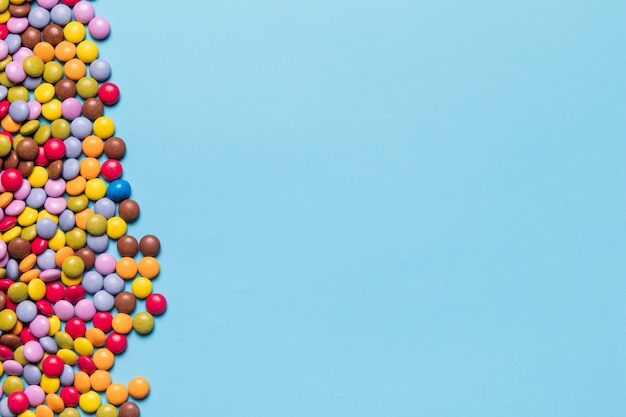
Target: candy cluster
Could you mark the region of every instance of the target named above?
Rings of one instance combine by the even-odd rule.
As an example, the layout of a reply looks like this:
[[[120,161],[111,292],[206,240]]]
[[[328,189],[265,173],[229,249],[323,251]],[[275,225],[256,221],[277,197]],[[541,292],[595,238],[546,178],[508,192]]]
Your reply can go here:
[[[110,30],[109,21],[95,14],[92,3],[76,0],[0,0],[0,343],[1,379],[0,416],[72,417],[81,415],[79,409],[100,417],[136,417],[140,413],[135,401],[147,396],[151,387],[144,377],[136,377],[125,384],[113,381],[110,372],[116,357],[127,349],[127,335],[133,332],[144,336],[153,330],[155,316],[165,312],[167,302],[161,294],[153,293],[152,281],[161,271],[156,257],[160,250],[160,239],[150,234],[137,239],[127,233],[127,224],[139,218],[139,204],[130,198],[131,186],[122,176],[123,170],[120,162],[126,151],[125,141],[115,136],[115,123],[104,114],[105,108],[116,103],[120,94],[118,87],[109,81],[111,70],[109,63],[99,57],[98,40],[106,38]],[[115,244],[119,257],[108,251]]]

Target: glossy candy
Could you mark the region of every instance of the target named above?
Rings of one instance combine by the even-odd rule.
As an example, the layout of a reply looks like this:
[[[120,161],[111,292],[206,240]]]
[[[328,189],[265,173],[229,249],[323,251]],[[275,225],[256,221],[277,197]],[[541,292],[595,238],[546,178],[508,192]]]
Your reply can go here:
[[[109,21],[95,13],[93,2],[81,0],[11,0],[0,3],[0,59],[0,329],[0,358],[3,362],[1,415],[75,417],[80,411],[101,417],[118,416],[135,417],[139,416],[139,407],[127,398],[141,399],[148,395],[150,385],[143,377],[134,378],[126,385],[113,382],[111,371],[116,356],[129,348],[129,333],[150,334],[154,327],[154,317],[166,311],[165,297],[152,293],[154,279],[158,279],[162,267],[156,259],[162,246],[155,235],[145,235],[139,240],[128,233],[129,225],[140,216],[139,204],[131,198],[131,185],[125,178],[121,161],[126,153],[125,141],[115,135],[115,122],[106,115],[106,107],[116,104],[121,96],[119,86],[109,80],[112,72],[109,62],[102,58],[96,40],[106,38],[110,31]],[[116,247],[119,257],[107,252]]]

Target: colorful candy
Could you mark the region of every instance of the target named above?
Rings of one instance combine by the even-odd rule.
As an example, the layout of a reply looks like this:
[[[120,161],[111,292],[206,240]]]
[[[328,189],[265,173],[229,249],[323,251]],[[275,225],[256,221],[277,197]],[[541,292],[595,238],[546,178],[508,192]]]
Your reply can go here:
[[[153,331],[156,317],[166,312],[167,304],[165,296],[153,292],[153,280],[159,276],[161,267],[157,259],[161,246],[159,238],[149,234],[139,239],[127,234],[130,226],[140,215],[139,203],[131,199],[131,185],[123,176],[122,160],[126,151],[125,141],[116,136],[116,124],[106,114],[106,108],[120,101],[120,88],[111,81],[111,66],[100,54],[97,41],[110,35],[110,23],[97,15],[91,2],[79,0],[0,0],[0,353],[1,369],[0,416],[71,417],[94,413],[98,417],[138,417],[139,406],[128,399],[141,400],[149,394],[150,384],[144,377],[134,377],[126,384],[113,381],[114,358],[129,348],[129,333],[145,335]],[[109,253],[115,247],[119,256]]]

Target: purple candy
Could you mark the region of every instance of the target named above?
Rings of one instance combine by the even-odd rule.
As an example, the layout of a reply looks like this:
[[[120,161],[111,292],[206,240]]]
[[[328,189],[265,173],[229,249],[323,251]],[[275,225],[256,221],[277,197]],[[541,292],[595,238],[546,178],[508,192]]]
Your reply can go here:
[[[0,60],[2,60],[6,58],[8,56],[9,50],[8,44],[3,40],[0,40]]]
[[[23,372],[23,367],[20,363],[15,360],[10,359],[12,360],[7,360],[3,362],[3,368],[5,373],[9,375],[18,376],[20,376]]]
[[[47,282],[52,282],[58,280],[61,276],[61,271],[57,269],[47,269],[41,272],[39,277],[42,281]]]
[[[89,2],[85,1],[80,1],[74,5],[73,11],[75,20],[76,20],[82,23],[89,23],[93,19],[95,14],[93,6]]]
[[[17,34],[24,32],[29,25],[28,18],[24,17],[12,17],[8,19],[6,24],[9,32]]]
[[[64,300],[58,300],[54,305],[54,310],[57,317],[62,321],[66,321],[74,317],[74,307],[70,301]]]
[[[30,324],[29,327],[32,335],[37,338],[41,338],[47,335],[50,329],[50,323],[47,317],[41,315],[37,315]]]
[[[65,119],[70,120],[74,120],[82,114],[82,105],[80,101],[73,97],[69,97],[62,102],[62,114]]]
[[[7,251],[7,245],[4,241],[0,240],[0,258],[4,257],[8,252]]]
[[[23,375],[24,378],[28,384],[39,384],[41,380],[42,373],[36,365],[32,364],[28,364],[24,366]]]
[[[64,369],[60,377],[60,379],[61,385],[66,386],[72,385],[74,381],[74,371],[71,365],[65,364]]]
[[[58,4],[58,0],[38,0],[37,2],[39,6],[47,9],[51,9],[53,7]]]
[[[67,201],[62,197],[50,197],[45,200],[44,207],[49,213],[57,215],[62,213],[67,207]]]
[[[50,239],[56,234],[57,228],[57,224],[52,219],[48,218],[41,218],[36,224],[36,231],[39,236],[45,239]]]
[[[21,186],[20,187],[13,195],[14,199],[21,200],[25,200],[28,196],[29,195],[31,190],[31,186],[28,180],[24,179]]]
[[[75,309],[75,313],[78,318],[84,321],[91,321],[96,313],[96,309],[94,305],[92,300],[88,299],[82,299],[76,304]]]
[[[38,311],[36,306],[34,302],[30,300],[23,300],[17,305],[16,309],[16,313],[17,317],[21,322],[28,323],[32,321],[37,315]]]
[[[96,271],[103,275],[107,275],[113,273],[115,269],[117,261],[113,255],[108,253],[104,253],[97,256],[95,261],[95,265]]]
[[[43,357],[44,353],[43,349],[38,341],[31,340],[24,344],[23,353],[25,358],[29,361],[33,363],[39,362]]]
[[[31,407],[36,407],[39,405],[43,404],[46,395],[43,389],[38,385],[30,385],[25,388],[24,392],[28,399]]]
[[[25,209],[26,205],[25,201],[21,200],[14,200],[7,206],[6,206],[5,210],[5,214],[9,216],[12,216],[17,217]]]
[[[104,39],[109,35],[110,31],[110,25],[107,19],[97,16],[99,17],[95,17],[89,22],[88,27],[89,32],[93,38],[98,39]]]
[[[66,181],[61,178],[56,179],[50,179],[45,183],[44,189],[47,195],[54,198],[63,196],[65,192],[66,186]]]
[[[105,234],[98,236],[96,236],[89,234],[87,236],[87,246],[91,249],[96,253],[102,253],[106,251],[108,247],[109,241],[109,237]]]
[[[13,55],[13,62],[18,62],[23,63],[23,62],[27,57],[35,55],[31,49],[24,47],[20,47]]]
[[[32,120],[38,119],[41,114],[42,108],[41,103],[40,103],[35,100],[30,100],[29,102],[28,100],[29,111],[30,109],[29,115],[29,119]]]
[[[43,188],[32,188],[31,191],[26,199],[26,204],[31,207],[37,209],[41,208],[44,204],[47,197],[47,195]]]

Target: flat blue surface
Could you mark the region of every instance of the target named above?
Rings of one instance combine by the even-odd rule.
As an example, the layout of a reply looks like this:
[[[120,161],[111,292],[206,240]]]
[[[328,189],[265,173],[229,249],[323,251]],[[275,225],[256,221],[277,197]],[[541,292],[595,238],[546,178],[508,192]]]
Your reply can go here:
[[[136,236],[151,232],[162,238],[162,274],[153,284],[170,299],[169,309],[149,338],[134,338],[114,370],[114,379],[123,381],[137,374],[150,378],[153,393],[141,404],[143,416],[280,416],[577,417],[626,415],[626,188],[626,34],[624,1],[373,0],[140,2],[109,0],[93,2],[97,13],[112,21],[112,34],[100,51],[110,62],[124,98],[109,113],[128,146],[124,174],[143,210],[141,220],[129,229]]]

